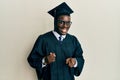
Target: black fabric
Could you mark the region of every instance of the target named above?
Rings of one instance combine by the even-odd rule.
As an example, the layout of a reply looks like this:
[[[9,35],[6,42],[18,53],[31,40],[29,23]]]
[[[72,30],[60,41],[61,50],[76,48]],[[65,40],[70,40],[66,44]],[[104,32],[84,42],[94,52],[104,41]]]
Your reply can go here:
[[[49,14],[55,18],[61,15],[69,15],[73,13],[73,10],[64,2],[62,3],[56,7],[49,11],[48,12]]]
[[[36,69],[39,80],[41,78],[43,78],[43,80],[74,80],[74,75],[79,76],[82,70],[84,63],[84,59],[82,55],[83,52],[81,46],[76,37],[69,34],[67,34],[65,39],[61,42],[63,43],[61,45],[60,43],[56,38],[52,32],[52,31],[45,34],[39,36],[29,56],[28,57],[28,61],[31,66]],[[47,54],[48,56],[50,52],[54,52],[56,56],[56,58],[55,62],[52,63],[43,68],[42,67],[42,62],[43,56],[44,58]],[[78,66],[75,68],[71,68],[65,63],[67,58],[71,58],[70,57],[76,58],[77,62],[78,62]]]

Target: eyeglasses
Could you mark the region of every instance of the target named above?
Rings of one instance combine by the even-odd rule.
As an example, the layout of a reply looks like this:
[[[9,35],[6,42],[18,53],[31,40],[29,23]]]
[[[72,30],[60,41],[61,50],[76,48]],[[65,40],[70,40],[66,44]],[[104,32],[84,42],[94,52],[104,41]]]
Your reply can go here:
[[[71,26],[72,22],[71,21],[67,21],[59,20],[57,22],[61,25],[65,25],[66,23],[67,26]]]

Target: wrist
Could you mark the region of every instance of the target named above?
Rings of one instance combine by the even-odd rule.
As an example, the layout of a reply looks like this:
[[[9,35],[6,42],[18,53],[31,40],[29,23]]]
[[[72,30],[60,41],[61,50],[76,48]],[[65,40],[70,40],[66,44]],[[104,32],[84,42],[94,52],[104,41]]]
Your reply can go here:
[[[75,61],[74,67],[77,67],[78,63],[76,57],[75,59],[74,57]]]
[[[49,62],[47,57],[48,56],[44,57],[45,63],[46,64],[50,63]]]

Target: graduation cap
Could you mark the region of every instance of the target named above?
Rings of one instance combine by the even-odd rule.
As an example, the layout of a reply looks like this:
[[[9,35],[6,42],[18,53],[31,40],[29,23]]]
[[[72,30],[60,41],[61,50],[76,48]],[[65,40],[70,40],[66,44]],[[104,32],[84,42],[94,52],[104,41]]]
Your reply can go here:
[[[55,18],[56,18],[61,15],[69,15],[74,12],[73,11],[64,1],[63,3],[62,3],[56,7],[49,11],[48,12],[49,14]]]

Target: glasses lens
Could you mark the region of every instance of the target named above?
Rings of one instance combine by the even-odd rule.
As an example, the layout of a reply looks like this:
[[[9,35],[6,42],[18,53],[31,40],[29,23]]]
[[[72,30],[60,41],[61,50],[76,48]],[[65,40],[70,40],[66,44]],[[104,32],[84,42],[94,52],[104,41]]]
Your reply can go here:
[[[65,24],[68,26],[69,26],[73,23],[70,21],[68,21],[58,20],[58,23],[62,25],[66,25]]]
[[[57,23],[64,24],[64,21],[60,20],[57,21],[59,22]]]

